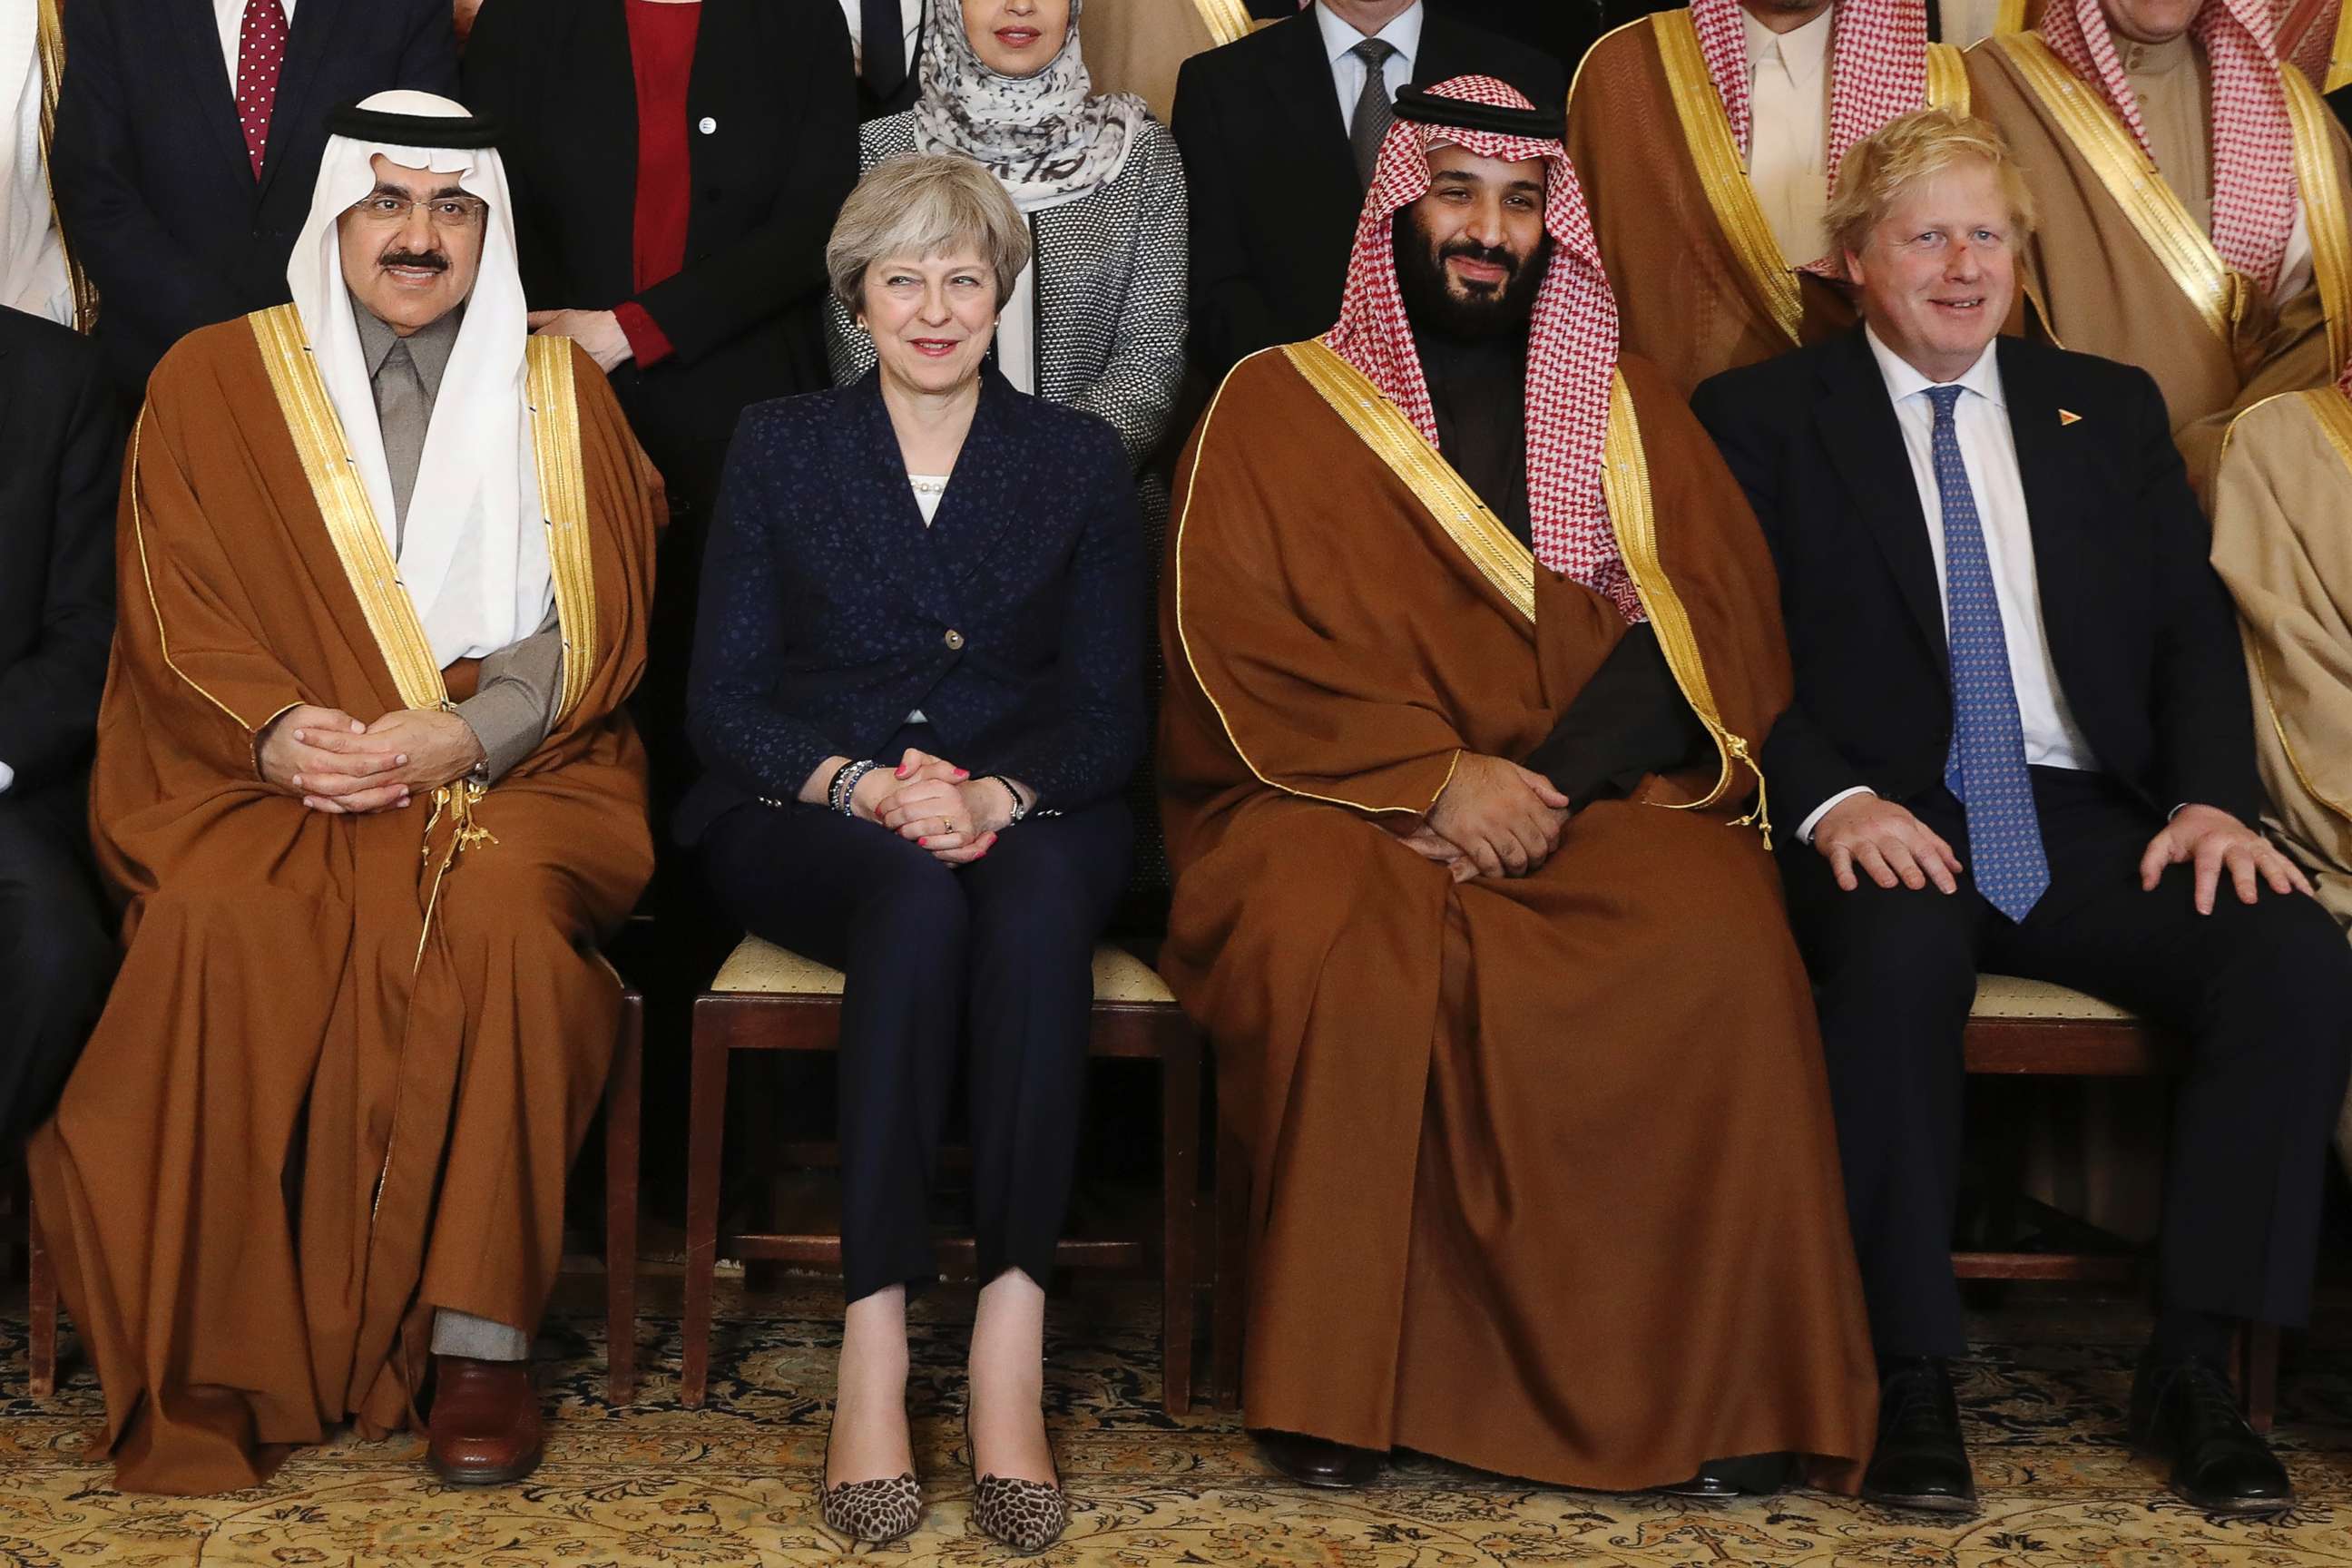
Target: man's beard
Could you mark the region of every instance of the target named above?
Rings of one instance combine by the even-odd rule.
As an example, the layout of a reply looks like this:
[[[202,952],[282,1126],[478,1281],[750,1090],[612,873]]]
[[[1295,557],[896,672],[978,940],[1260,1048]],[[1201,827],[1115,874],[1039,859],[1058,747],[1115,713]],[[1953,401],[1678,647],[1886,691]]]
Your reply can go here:
[[[1531,326],[1536,301],[1548,268],[1551,242],[1548,233],[1533,255],[1521,258],[1503,247],[1489,247],[1460,236],[1438,247],[1412,217],[1409,208],[1399,214],[1393,228],[1395,261],[1400,289],[1410,319],[1416,328],[1469,339],[1526,336]],[[1467,292],[1448,275],[1444,261],[1454,256],[1503,267],[1508,275],[1499,285]]]

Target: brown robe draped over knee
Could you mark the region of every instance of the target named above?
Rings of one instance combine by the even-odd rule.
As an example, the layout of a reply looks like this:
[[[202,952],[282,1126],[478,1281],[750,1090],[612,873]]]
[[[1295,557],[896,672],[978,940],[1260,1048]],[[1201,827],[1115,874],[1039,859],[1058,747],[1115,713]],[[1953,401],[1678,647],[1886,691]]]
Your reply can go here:
[[[1218,1049],[1221,1112],[1244,1131],[1253,1170],[1245,1394],[1248,1422],[1381,1450],[1397,1446],[1549,1483],[1622,1489],[1678,1481],[1710,1458],[1785,1449],[1812,1456],[1820,1479],[1851,1489],[1873,1442],[1875,1378],[1849,1240],[1811,992],[1783,918],[1777,871],[1755,827],[1752,773],[1727,753],[1721,800],[1697,811],[1718,773],[1644,781],[1633,798],[1580,811],[1537,875],[1464,883],[1396,842],[1445,788],[1460,752],[1526,756],[1626,630],[1608,599],[1532,563],[1532,606],[1517,603],[1280,349],[1252,357],[1232,374],[1184,455],[1161,611],[1169,672],[1159,758],[1176,895],[1162,972]],[[1658,555],[1643,586],[1679,596],[1695,648],[1662,616],[1658,634],[1683,687],[1700,666],[1725,729],[1753,744],[1787,701],[1790,682],[1771,566],[1743,497],[1664,375],[1633,360],[1622,367],[1646,450]],[[1398,447],[1404,472],[1444,468],[1431,448]]]
[[[285,1457],[348,1419],[375,1436],[406,1423],[436,1307],[533,1328],[558,1269],[565,1172],[600,1094],[617,1022],[619,984],[595,946],[631,908],[652,868],[642,750],[620,705],[640,675],[659,489],[593,363],[572,352],[587,541],[567,570],[593,583],[593,614],[562,629],[584,678],[545,743],[470,807],[475,839],[450,861],[462,815],[421,796],[410,807],[357,818],[317,814],[259,779],[255,747],[268,721],[298,702],[340,708],[366,721],[407,705],[331,535],[268,374],[254,317],[193,334],[156,371],[126,474],[119,531],[121,609],[92,784],[92,834],[107,876],[126,901],[127,956],[108,1006],[56,1114],[28,1149],[39,1210],[70,1310],[102,1380],[118,1482],[127,1489],[206,1494],[257,1484]],[[566,552],[554,548],[562,608]]]
[[[2021,257],[2021,283],[2043,333],[2062,346],[2137,365],[2158,381],[2193,483],[2205,497],[2222,437],[2235,415],[2273,395],[2332,382],[2352,342],[2352,281],[2329,258],[2352,253],[2345,219],[2352,191],[2352,142],[2294,68],[2286,67],[2291,105],[2301,101],[2294,162],[2317,266],[2311,285],[2275,306],[2252,280],[2224,266],[2192,216],[2176,246],[2164,237],[2183,209],[2093,87],[2081,83],[2034,33],[1997,35],[1968,51],[1967,63],[1974,110],[2000,129],[2032,194],[2039,223]],[[2147,182],[2128,207],[2112,191],[2110,178]],[[2080,117],[2082,132],[2071,131],[2065,113]]]

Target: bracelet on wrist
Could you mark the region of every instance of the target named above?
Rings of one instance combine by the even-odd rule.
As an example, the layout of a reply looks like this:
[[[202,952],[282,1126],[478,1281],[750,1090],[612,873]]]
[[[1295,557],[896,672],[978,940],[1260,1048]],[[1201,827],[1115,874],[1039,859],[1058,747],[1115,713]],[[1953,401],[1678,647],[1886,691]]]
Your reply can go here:
[[[879,764],[870,759],[850,762],[837,771],[828,790],[828,808],[845,816],[855,816],[854,799],[855,790],[865,776]]]

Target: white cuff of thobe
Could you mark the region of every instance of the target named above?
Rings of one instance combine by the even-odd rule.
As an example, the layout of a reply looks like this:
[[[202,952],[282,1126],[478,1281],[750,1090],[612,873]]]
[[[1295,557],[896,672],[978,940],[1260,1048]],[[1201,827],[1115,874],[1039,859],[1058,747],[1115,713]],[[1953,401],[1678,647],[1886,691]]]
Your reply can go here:
[[[473,1315],[446,1309],[436,1310],[431,1346],[431,1353],[496,1362],[517,1362],[529,1360],[532,1337],[525,1331]]]
[[[15,776],[13,768],[4,763],[0,763],[0,794],[5,794],[12,787]]]
[[[1811,846],[1816,826],[1828,812],[1842,802],[1855,795],[1875,795],[1875,791],[1867,786],[1853,786],[1840,792],[1826,799],[1803,819],[1796,831],[1799,843]]]

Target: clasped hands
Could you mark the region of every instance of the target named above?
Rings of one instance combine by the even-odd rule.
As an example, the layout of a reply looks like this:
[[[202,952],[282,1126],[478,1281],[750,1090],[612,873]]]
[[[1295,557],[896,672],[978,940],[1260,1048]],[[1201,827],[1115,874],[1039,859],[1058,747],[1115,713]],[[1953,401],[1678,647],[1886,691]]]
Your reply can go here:
[[[1456,883],[1476,877],[1521,877],[1538,869],[1555,849],[1570,813],[1570,802],[1542,775],[1502,758],[1464,751],[1451,778],[1426,816],[1397,837],[1406,847],[1448,868]]]
[[[464,777],[485,759],[484,750],[470,724],[454,713],[432,710],[398,710],[367,725],[341,710],[301,703],[280,715],[266,729],[256,756],[264,780],[284,793],[299,796],[307,808],[331,815],[365,815],[408,806],[415,793],[436,790]]]
[[[969,864],[987,855],[1010,820],[1013,798],[1006,784],[994,778],[972,779],[967,769],[909,747],[895,769],[876,768],[864,774],[850,795],[851,814],[909,839],[950,868]]]
[[[1853,892],[1860,886],[1857,869],[1883,889],[1923,889],[1931,883],[1945,895],[1957,892],[1961,863],[1950,846],[1903,806],[1873,795],[1857,795],[1838,803],[1815,826],[1812,845],[1829,862],[1841,889]],[[2221,875],[2227,871],[2241,902],[2252,905],[2265,882],[2275,895],[2313,892],[2305,873],[2258,833],[2219,808],[2193,804],[2182,806],[2147,845],[2138,864],[2142,890],[2153,891],[2170,865],[2194,865],[2193,899],[2200,914],[2212,913]]]

